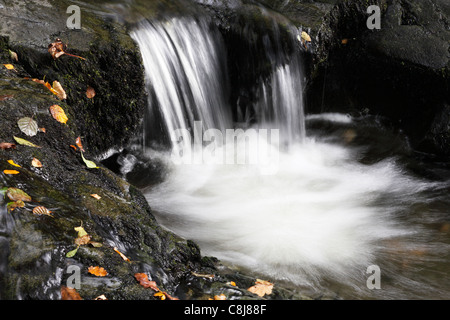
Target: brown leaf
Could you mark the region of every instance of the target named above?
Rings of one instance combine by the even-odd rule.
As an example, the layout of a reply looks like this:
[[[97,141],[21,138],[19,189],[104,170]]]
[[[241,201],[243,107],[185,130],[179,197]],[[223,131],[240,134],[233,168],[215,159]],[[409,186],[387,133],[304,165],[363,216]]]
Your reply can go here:
[[[80,245],[84,245],[89,244],[89,243],[91,239],[90,235],[86,234],[80,237],[77,237],[75,240],[75,244]]]
[[[0,95],[0,101],[3,101],[11,99],[15,96],[11,94],[6,94],[4,95]]]
[[[83,152],[85,152],[85,151],[82,145],[81,138],[79,135],[78,137],[77,137],[75,142],[79,149]]]
[[[267,294],[268,295],[270,295],[272,293],[273,285],[271,282],[259,279],[257,279],[254,286],[251,287],[247,289],[249,291],[253,293],[258,295],[258,296],[262,297]]]
[[[103,277],[107,275],[108,274],[106,270],[102,267],[97,266],[93,267],[94,266],[91,266],[88,268],[88,272],[96,276]]]
[[[95,94],[96,95],[95,89],[90,86],[89,85],[86,91],[86,94],[87,98],[91,99],[94,98]]]
[[[20,200],[25,202],[29,202],[32,200],[31,196],[30,196],[22,190],[17,188],[11,187],[7,189],[6,194],[8,198],[12,201],[16,201]]]
[[[64,300],[82,300],[81,296],[79,294],[75,289],[70,287],[62,286],[61,289],[61,299]]]
[[[65,53],[64,51],[65,47],[64,43],[60,40],[62,39],[57,38],[56,41],[48,45],[48,51],[55,60]]]
[[[45,207],[43,206],[37,206],[32,210],[33,214],[40,215],[47,215],[51,217],[53,217],[50,213],[52,212]]]
[[[65,124],[68,120],[68,119],[63,109],[58,105],[53,105],[49,107],[51,113],[54,119],[55,119],[59,122]]]
[[[150,288],[154,290],[155,291],[160,291],[155,281],[150,281],[145,273],[135,273],[135,275],[134,275],[139,284],[145,288]]]
[[[0,149],[4,150],[7,149],[15,149],[16,147],[17,146],[13,143],[2,142],[1,144],[0,142]]]

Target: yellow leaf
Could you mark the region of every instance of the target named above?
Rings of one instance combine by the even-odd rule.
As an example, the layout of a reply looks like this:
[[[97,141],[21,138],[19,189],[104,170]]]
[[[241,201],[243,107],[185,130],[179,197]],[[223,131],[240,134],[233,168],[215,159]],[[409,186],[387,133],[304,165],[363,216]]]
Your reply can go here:
[[[90,196],[98,200],[102,199],[101,198],[98,194],[90,194]]]
[[[15,174],[19,174],[20,172],[16,170],[4,170],[4,172],[3,170],[4,174],[14,175]]]
[[[65,100],[67,97],[67,96],[64,90],[61,85],[58,81],[53,81],[52,89],[56,92],[57,97],[61,100]]]
[[[166,296],[163,292],[159,291],[160,292],[156,292],[154,295],[154,297],[159,297],[161,301],[162,300],[165,300],[166,298]]]
[[[251,287],[247,289],[249,291],[253,293],[258,295],[258,296],[262,297],[267,294],[268,295],[270,295],[272,293],[273,285],[271,282],[259,279],[257,279],[254,286]]]
[[[311,38],[310,37],[306,32],[302,31],[301,35],[301,39],[302,39],[307,42],[311,42]]]
[[[14,68],[15,67],[11,64],[4,64],[5,68],[9,70],[13,70]]]
[[[78,232],[78,237],[84,237],[82,236],[87,235],[87,233],[83,227],[81,226],[79,227],[75,227],[74,230]]]
[[[68,119],[63,109],[58,105],[51,105],[49,109],[54,119],[61,123],[65,124],[68,120]]]
[[[12,160],[7,160],[8,163],[16,167],[19,167],[20,169],[21,166],[17,164]]]

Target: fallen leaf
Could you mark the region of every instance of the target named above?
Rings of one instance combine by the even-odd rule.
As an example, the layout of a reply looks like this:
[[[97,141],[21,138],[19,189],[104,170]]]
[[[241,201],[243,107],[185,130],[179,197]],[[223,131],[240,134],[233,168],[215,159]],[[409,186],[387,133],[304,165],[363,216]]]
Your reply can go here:
[[[212,279],[216,276],[213,274],[204,274],[193,272],[191,272],[191,274],[197,277],[201,277],[211,279]]]
[[[77,147],[73,145],[70,145],[70,147],[72,147],[76,152],[77,148]]]
[[[344,46],[345,45],[348,43],[348,39],[346,38],[345,38],[341,40],[341,42]]]
[[[8,50],[10,55],[11,59],[16,61],[16,62],[18,61],[18,57],[17,53],[10,50]]]
[[[229,282],[226,283],[232,286],[236,286],[236,283],[233,281],[231,281]]]
[[[29,117],[25,117],[20,119],[19,119],[17,123],[19,127],[20,130],[28,136],[32,136],[36,135],[39,129],[36,121]]]
[[[88,268],[88,272],[96,276],[103,277],[107,275],[108,274],[106,270],[102,267],[97,266],[93,267],[94,266],[91,266]]]
[[[33,199],[29,196],[29,195],[19,188],[9,187],[6,192],[6,194],[10,200],[15,201],[22,200],[20,201],[29,202]]]
[[[97,168],[97,169],[99,168],[93,161],[85,159],[83,153],[84,152],[81,152],[81,156],[83,160],[87,167],[92,169]]]
[[[70,287],[62,286],[61,289],[61,299],[64,300],[82,300],[81,296],[79,294],[75,289]]]
[[[37,158],[33,158],[31,164],[32,166],[36,168],[40,168],[42,167],[42,163]]]
[[[39,128],[39,130],[38,128],[39,132],[41,132],[46,133],[46,129],[44,128]]]
[[[163,292],[159,291],[160,292],[156,292],[154,295],[154,297],[159,297],[161,301],[162,300],[165,300],[166,298],[166,296]]]
[[[18,144],[28,146],[30,147],[41,148],[41,147],[34,144],[27,140],[17,137],[13,136],[14,139]]]
[[[15,174],[19,174],[20,172],[16,170],[4,170],[4,172],[3,170],[4,174],[15,175]]]
[[[53,81],[52,89],[56,92],[57,97],[61,100],[65,100],[67,97],[67,96],[64,90],[61,85],[58,81]]]
[[[90,86],[89,85],[86,91],[86,94],[87,98],[91,99],[94,98],[95,94],[96,95],[95,89]]]
[[[7,210],[10,212],[14,210],[16,208],[21,208],[25,206],[25,203],[21,200],[17,200],[19,201],[8,202],[7,205]]]
[[[53,217],[50,213],[52,212],[45,207],[43,206],[37,206],[32,210],[33,214],[40,215],[47,215],[51,217]]]
[[[301,35],[301,39],[307,42],[311,42],[311,39],[309,35],[304,31],[302,31]]]
[[[48,51],[56,61],[60,56],[65,55],[66,55],[78,58],[83,60],[87,60],[85,58],[78,56],[65,52],[66,46],[61,40],[62,39],[57,38],[54,42],[48,45]]]
[[[74,256],[77,252],[79,248],[79,246],[78,246],[73,250],[69,251],[66,255],[66,257],[67,257],[69,258]]]
[[[1,144],[0,142],[0,149],[4,150],[7,149],[15,149],[16,147],[17,146],[13,143],[2,142]]]
[[[94,247],[102,247],[103,245],[103,244],[98,242],[90,241],[89,244],[90,244]]]
[[[74,230],[78,232],[78,237],[82,237],[86,235],[87,235],[87,233],[83,227],[81,226],[79,227],[75,227]]]
[[[150,281],[145,273],[135,273],[134,275],[139,284],[145,288],[150,288],[156,291],[160,291],[155,281]]]
[[[15,96],[11,94],[6,94],[4,95],[0,95],[0,101],[5,101],[13,98]]]
[[[87,235],[80,236],[76,238],[74,242],[76,243],[74,244],[80,245],[84,245],[89,244],[91,239],[90,235],[86,234]]]
[[[98,295],[95,299],[94,297],[94,300],[108,300],[105,295],[101,295],[99,297]]]
[[[4,64],[5,68],[9,70],[13,70],[14,68],[15,67],[11,64]]]
[[[19,167],[20,169],[21,166],[17,164],[12,160],[7,160],[8,163],[16,167]]]
[[[254,286],[251,287],[247,289],[249,291],[253,293],[258,295],[258,296],[262,297],[267,294],[268,295],[270,295],[272,293],[273,285],[271,282],[259,279],[257,279]]]
[[[79,149],[83,152],[85,151],[82,145],[81,138],[82,137],[78,136],[75,141],[75,142]]]
[[[68,120],[68,119],[63,109],[58,105],[53,105],[49,107],[49,109],[53,118],[59,122],[65,124]]]
[[[131,262],[126,256],[117,249],[117,247],[115,247],[113,248],[115,252],[119,254],[122,258],[122,259],[126,261]]]
[[[102,199],[101,198],[98,194],[90,194],[90,196],[98,200]]]

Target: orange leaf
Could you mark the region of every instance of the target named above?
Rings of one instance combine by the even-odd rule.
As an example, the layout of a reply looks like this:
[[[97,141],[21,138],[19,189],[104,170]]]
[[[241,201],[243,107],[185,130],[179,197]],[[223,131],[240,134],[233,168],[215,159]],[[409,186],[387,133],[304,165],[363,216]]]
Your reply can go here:
[[[9,70],[13,70],[14,68],[15,67],[11,64],[4,64],[5,68]]]
[[[98,194],[90,194],[90,196],[98,200],[102,199],[101,198]]]
[[[4,172],[3,170],[4,174],[11,174],[9,175],[19,174],[20,172],[16,170],[4,170]]]
[[[11,159],[12,160],[7,160],[8,163],[16,167],[21,167],[21,166],[17,164]]]
[[[83,152],[85,152],[85,151],[82,145],[81,141],[81,137],[79,136],[77,137],[75,142],[79,149]]]
[[[130,260],[122,253],[116,248],[118,247],[115,247],[113,248],[115,252],[116,252],[121,256],[123,260],[130,262]]]
[[[70,147],[72,147],[76,152],[77,148],[77,147],[73,145],[70,145]]]
[[[96,276],[103,277],[107,275],[108,274],[106,270],[102,267],[97,266],[93,267],[94,266],[91,266],[88,268],[88,272]]]
[[[94,98],[95,94],[96,95],[95,89],[90,86],[89,85],[86,91],[86,94],[87,98],[91,99]]]
[[[75,289],[70,287],[62,286],[61,289],[61,299],[64,300],[82,300],[81,296],[79,294]]]
[[[53,105],[51,106],[50,107],[50,111],[54,119],[55,119],[59,122],[65,124],[68,120],[68,119],[63,109],[58,105]]]
[[[135,273],[135,275],[134,275],[136,279],[140,284],[142,286],[145,288],[150,288],[154,290],[155,291],[160,291],[155,281],[150,281],[145,273]]]

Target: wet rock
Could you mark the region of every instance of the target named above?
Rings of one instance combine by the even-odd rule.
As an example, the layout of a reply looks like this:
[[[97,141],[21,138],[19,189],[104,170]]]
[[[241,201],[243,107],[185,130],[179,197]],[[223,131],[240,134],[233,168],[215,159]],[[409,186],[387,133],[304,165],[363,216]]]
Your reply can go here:
[[[314,62],[315,68],[311,70],[307,93],[307,112],[340,111],[358,115],[368,113],[385,117],[396,127],[400,134],[405,133],[414,149],[446,156],[450,155],[450,150],[444,142],[448,136],[448,127],[445,122],[449,101],[450,34],[448,19],[450,13],[447,2],[438,0],[416,1],[401,0],[403,1],[341,1],[325,16],[324,21],[317,35]],[[368,30],[366,23],[368,17],[367,8],[370,4],[378,5],[381,10],[381,29]]]

